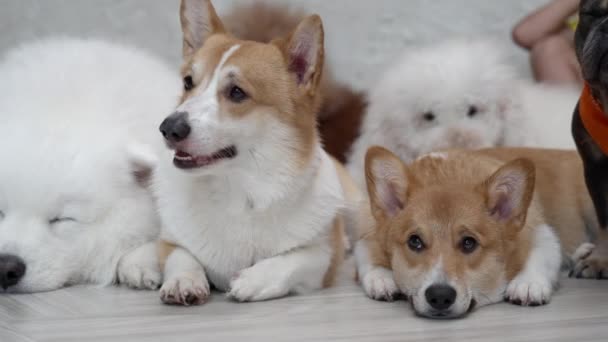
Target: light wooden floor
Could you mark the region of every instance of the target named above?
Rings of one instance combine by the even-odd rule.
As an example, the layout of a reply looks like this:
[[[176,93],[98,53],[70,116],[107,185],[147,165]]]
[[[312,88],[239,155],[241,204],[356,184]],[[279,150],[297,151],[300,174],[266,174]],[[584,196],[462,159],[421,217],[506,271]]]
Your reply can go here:
[[[407,302],[381,303],[366,298],[358,287],[346,278],[336,287],[309,295],[292,297],[261,303],[239,304],[228,301],[217,292],[205,306],[185,308],[165,306],[160,303],[157,293],[133,291],[121,288],[104,288],[78,287],[49,293],[29,295],[0,295],[0,342],[25,341],[169,341],[173,342],[192,341],[368,341],[372,342],[383,341],[544,341],[557,342],[608,341],[608,281],[563,279],[562,287],[548,306],[533,308],[524,308],[506,304],[500,304],[478,309],[465,319],[449,321],[435,321],[414,317]]]

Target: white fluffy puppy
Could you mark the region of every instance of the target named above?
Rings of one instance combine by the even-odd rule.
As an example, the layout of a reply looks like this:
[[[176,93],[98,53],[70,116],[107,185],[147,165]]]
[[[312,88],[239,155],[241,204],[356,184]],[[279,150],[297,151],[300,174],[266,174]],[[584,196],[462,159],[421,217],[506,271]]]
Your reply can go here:
[[[25,45],[8,52],[0,64],[0,161],[0,292],[34,292],[51,290],[72,284],[85,283],[106,284],[121,282],[133,287],[152,288],[160,284],[160,274],[155,260],[142,258],[156,245],[148,243],[157,237],[159,226],[154,201],[145,184],[154,164],[153,144],[162,145],[157,136],[157,123],[176,103],[181,82],[176,73],[154,58],[136,49],[102,42],[72,39],[54,39]]]
[[[507,55],[499,46],[485,39],[471,40],[450,40],[418,49],[413,49],[399,60],[397,64],[387,69],[377,85],[370,90],[368,111],[361,128],[361,135],[353,146],[349,160],[349,170],[360,185],[364,185],[363,165],[365,153],[370,146],[377,145],[383,146],[393,151],[407,163],[421,155],[435,150],[449,148],[476,148],[498,146],[524,146],[566,148],[575,148],[569,134],[570,117],[578,97],[578,89],[543,86],[526,81],[518,77],[508,61]]]

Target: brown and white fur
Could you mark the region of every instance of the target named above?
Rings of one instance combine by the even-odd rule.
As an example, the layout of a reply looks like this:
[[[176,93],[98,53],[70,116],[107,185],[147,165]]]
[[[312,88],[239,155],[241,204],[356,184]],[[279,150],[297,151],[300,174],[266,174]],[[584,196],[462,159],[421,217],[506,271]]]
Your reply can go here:
[[[154,184],[163,226],[159,258],[164,271],[164,282],[160,292],[163,303],[184,305],[201,304],[208,298],[211,285],[238,301],[259,301],[317,289],[331,285],[345,249],[344,227],[349,206],[347,195],[359,196],[342,168],[322,149],[317,133],[315,116],[320,104],[319,86],[322,75],[324,54],[322,21],[316,14],[305,18],[289,36],[267,43],[239,40],[225,30],[210,1],[184,0],[181,4],[184,64],[182,68],[185,88],[181,104],[161,125],[161,131],[176,156],[167,158],[159,167]]]
[[[366,176],[373,220],[355,248],[359,274],[366,292],[372,298],[390,300],[398,291],[408,296],[417,314],[434,318],[449,318],[462,316],[475,307],[505,300],[525,306],[543,305],[549,301],[557,283],[562,260],[580,261],[588,255],[588,232],[596,239],[605,239],[598,227],[591,201],[585,189],[581,160],[575,151],[531,149],[492,149],[473,151],[456,150],[432,153],[406,165],[391,152],[383,148],[373,146],[366,155]],[[576,267],[574,271],[577,277],[597,277],[589,270]]]
[[[363,93],[356,91],[336,78],[329,63],[325,63],[319,87],[321,102],[317,117],[320,137],[326,152],[342,162],[346,162],[346,156],[352,145],[359,135],[361,124],[367,108],[367,101]],[[238,38],[260,42],[267,43],[278,37],[286,36],[293,31],[299,22],[306,17],[306,13],[303,9],[293,8],[288,5],[275,2],[254,1],[238,3],[223,19],[226,30]]]

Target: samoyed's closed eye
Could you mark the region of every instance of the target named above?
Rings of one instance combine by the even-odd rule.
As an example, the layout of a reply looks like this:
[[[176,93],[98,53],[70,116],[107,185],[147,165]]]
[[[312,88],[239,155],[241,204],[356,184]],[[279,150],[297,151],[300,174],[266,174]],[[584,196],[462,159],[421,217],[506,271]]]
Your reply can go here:
[[[0,65],[0,142],[3,146],[0,153],[0,292],[32,292],[52,290],[68,285],[82,283],[107,284],[118,282],[141,288],[158,287],[161,276],[155,262],[153,241],[158,234],[159,224],[153,199],[145,181],[154,168],[155,144],[162,149],[162,141],[156,138],[156,123],[175,105],[181,86],[177,74],[153,58],[135,49],[102,42],[70,39],[58,39],[29,44],[11,51]]]
[[[451,40],[419,49],[413,48],[394,65],[388,68],[376,86],[370,90],[369,107],[361,129],[360,137],[353,146],[349,162],[349,169],[358,181],[363,184],[363,159],[368,147],[379,144],[390,149],[407,162],[432,151],[450,148],[478,148],[508,145],[514,146],[521,145],[548,147],[573,147],[568,135],[569,115],[576,101],[577,92],[571,89],[551,88],[534,85],[521,79],[509,63],[507,54],[498,46],[486,40]],[[544,118],[551,114],[553,132],[545,126],[539,127]],[[534,97],[526,95],[531,92],[537,93]]]

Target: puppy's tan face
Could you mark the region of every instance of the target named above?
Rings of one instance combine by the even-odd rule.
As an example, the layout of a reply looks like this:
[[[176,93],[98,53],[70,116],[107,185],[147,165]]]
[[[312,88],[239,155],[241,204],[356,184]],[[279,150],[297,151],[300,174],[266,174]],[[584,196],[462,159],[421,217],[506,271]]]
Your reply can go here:
[[[322,67],[323,53],[323,33],[320,19],[315,16],[305,19],[289,37],[266,44],[239,40],[226,33],[210,1],[183,0],[181,8],[182,27],[184,35],[184,64],[182,68],[184,91],[181,104],[161,125],[161,131],[169,147],[176,151],[174,163],[178,168],[203,172],[218,172],[217,165],[228,165],[243,169],[262,161],[283,160],[289,162],[306,160],[311,150],[315,137],[315,117],[316,91]]]
[[[276,45],[237,40],[223,34],[210,37],[204,46],[186,60],[182,70],[182,75],[184,79],[184,92],[180,108],[185,109],[195,107],[197,103],[210,102],[216,102],[218,115],[223,119],[237,119],[255,115],[256,107],[267,107],[266,115],[286,120],[290,119],[294,110],[293,104],[283,100],[295,96],[295,85],[287,71],[286,63],[280,50]]]
[[[416,313],[430,318],[452,318],[464,315],[477,305],[484,305],[501,301],[508,278],[507,252],[504,247],[504,240],[510,237],[516,223],[511,219],[520,214],[519,205],[527,206],[520,196],[508,191],[517,191],[523,183],[517,174],[508,169],[497,171],[499,176],[472,185],[460,184],[421,186],[415,175],[394,156],[384,149],[372,148],[368,153],[366,168],[370,198],[378,230],[386,235],[386,249],[391,258],[391,266],[395,280],[401,291],[408,296]]]
[[[396,282],[401,290],[409,297],[415,311],[421,315],[439,318],[457,317],[466,313],[478,303],[488,303],[488,298],[502,300],[501,292],[506,282],[504,272],[505,266],[500,233],[501,229],[487,212],[483,196],[465,188],[456,188],[445,191],[441,189],[413,191],[407,207],[393,219],[387,222],[392,258],[391,262]]]

